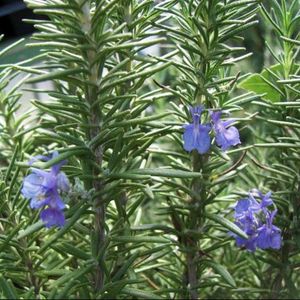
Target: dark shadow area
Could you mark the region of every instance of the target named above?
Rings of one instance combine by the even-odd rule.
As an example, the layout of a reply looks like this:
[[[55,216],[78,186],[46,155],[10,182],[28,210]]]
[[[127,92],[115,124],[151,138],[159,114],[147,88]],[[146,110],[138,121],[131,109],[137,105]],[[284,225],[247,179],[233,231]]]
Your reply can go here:
[[[32,24],[26,23],[21,20],[26,19],[45,19],[47,17],[34,14],[31,10],[26,7],[25,3],[21,0],[0,0],[0,34],[4,34],[3,42],[10,39],[13,39],[27,35],[33,32],[34,28]]]

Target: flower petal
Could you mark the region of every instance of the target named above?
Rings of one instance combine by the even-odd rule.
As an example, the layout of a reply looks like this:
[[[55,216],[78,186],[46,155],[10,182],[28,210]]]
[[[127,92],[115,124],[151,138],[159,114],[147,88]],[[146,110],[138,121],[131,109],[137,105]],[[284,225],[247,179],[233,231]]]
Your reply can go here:
[[[270,247],[274,249],[280,249],[281,247],[281,231],[279,230],[280,231],[276,231],[272,234],[271,238]]]
[[[56,177],[50,172],[49,172],[42,170],[34,168],[32,168],[32,172],[41,178],[42,178],[42,182],[40,183],[44,190],[47,191],[51,190],[56,188]]]
[[[248,210],[251,203],[249,199],[239,199],[237,203],[235,207],[234,206],[235,211],[235,215],[237,216],[242,214]]]
[[[49,198],[46,198],[45,194],[41,194],[37,195],[31,198],[30,205],[30,207],[34,209],[38,209],[45,206],[46,205],[48,205],[50,200]]]
[[[52,191],[49,197],[50,201],[49,199],[49,206],[54,209],[58,209],[61,210],[65,208],[65,204],[60,197],[57,191],[53,191],[53,193]]]
[[[67,163],[67,161],[65,160],[63,160],[59,162],[58,163],[53,165],[51,168],[51,172],[56,175],[59,173],[61,167]],[[57,151],[54,151],[52,155],[52,158],[51,159],[55,158],[59,155]]]
[[[70,187],[69,181],[67,177],[64,172],[59,172],[57,176],[57,185],[58,189],[64,192],[68,192]]]
[[[32,157],[29,161],[28,163],[30,166],[35,162],[39,160],[46,161],[50,160],[51,159],[47,156],[42,155],[39,155]]]
[[[209,135],[210,127],[209,125],[199,125],[198,130],[199,131],[195,133],[194,138],[194,143],[195,147],[200,154],[204,154],[204,153],[208,152],[209,149],[211,145],[211,140]]]
[[[266,225],[263,225],[262,227],[258,229],[257,246],[262,249],[266,249],[269,248],[270,240],[268,232],[268,227],[267,229]]]
[[[257,246],[262,249],[272,248],[275,249],[279,249],[281,246],[281,230],[277,227],[273,225],[272,224],[270,228],[268,225],[264,225],[258,229]]]
[[[47,208],[41,212],[40,216],[46,227],[49,228],[53,226],[57,226],[60,227],[64,226],[65,222],[65,220],[64,213],[60,210],[51,208]]]
[[[238,132],[237,128],[232,126],[227,129],[224,128],[223,130],[217,130],[216,133],[216,141],[223,151],[227,150],[230,146],[236,146],[234,145],[240,144],[239,132]]]
[[[31,198],[42,193],[42,187],[43,177],[39,176],[36,174],[33,173],[24,178],[22,190],[22,193],[25,198]]]
[[[210,116],[213,122],[215,123],[219,122],[222,114],[222,111],[211,111],[210,114]]]
[[[204,109],[204,107],[200,105],[194,107],[190,107],[190,111],[193,121],[194,125],[197,125],[199,123],[203,109]]]
[[[194,125],[192,124],[187,124],[189,125],[184,125],[184,129],[185,129],[183,136],[184,144],[183,146],[185,150],[190,152],[191,151],[194,149],[195,149],[194,140]]]
[[[261,206],[263,208],[269,206],[273,204],[273,200],[271,198],[271,192],[269,192],[265,195],[261,194],[262,199]]]
[[[238,247],[244,247],[248,250],[252,252],[254,252],[256,249],[256,237],[254,234],[253,236],[249,236],[249,238],[247,239],[242,238],[238,236],[234,237],[236,238],[236,243]]]

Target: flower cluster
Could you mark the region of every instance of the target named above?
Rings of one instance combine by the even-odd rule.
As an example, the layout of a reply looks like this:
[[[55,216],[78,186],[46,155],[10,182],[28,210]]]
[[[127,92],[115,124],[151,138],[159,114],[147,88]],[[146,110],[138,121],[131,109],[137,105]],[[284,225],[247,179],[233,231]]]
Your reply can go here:
[[[203,106],[195,106],[197,107],[190,108],[190,110],[193,122],[192,124],[187,124],[183,125],[185,130],[183,135],[184,145],[184,149],[187,151],[197,150],[201,154],[208,152],[211,144],[211,139],[209,133],[211,129],[211,124],[201,124],[201,115],[203,110]],[[240,143],[239,133],[236,127],[230,125],[235,121],[231,120],[223,121],[221,119],[222,111],[215,111],[210,113],[211,120],[213,124],[212,128],[213,128],[215,135],[216,143],[220,146],[223,151],[227,150],[230,146],[234,146]]]
[[[250,192],[248,198],[240,199],[235,206],[235,212],[234,216],[236,225],[240,228],[248,235],[248,239],[245,239],[233,233],[230,234],[235,237],[236,241],[238,247],[244,247],[250,251],[255,251],[257,247],[263,249],[271,248],[278,249],[281,247],[281,230],[273,224],[273,220],[278,210],[269,211],[268,207],[272,205],[273,201],[271,198],[271,191],[265,195],[258,191],[258,195],[261,201],[259,202],[255,199],[254,194]]]
[[[67,192],[69,189],[69,182],[66,176],[60,169],[65,162],[65,161],[60,162],[60,163],[53,165],[49,172],[35,168],[31,168],[32,172],[31,174],[24,178],[22,190],[23,197],[30,199],[30,207],[34,209],[42,209],[40,216],[46,227],[58,226],[61,227],[65,224],[65,219],[63,211],[65,205],[60,196],[60,192]],[[58,152],[54,152],[51,157],[43,156],[38,156],[33,160],[42,160],[47,161],[57,156]],[[33,164],[31,160],[29,164]]]

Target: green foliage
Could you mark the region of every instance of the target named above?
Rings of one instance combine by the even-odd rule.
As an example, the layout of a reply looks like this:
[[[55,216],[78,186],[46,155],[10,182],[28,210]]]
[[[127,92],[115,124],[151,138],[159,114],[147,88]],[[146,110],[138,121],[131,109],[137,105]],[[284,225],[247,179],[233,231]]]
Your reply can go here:
[[[275,72],[275,75],[280,69],[281,65],[277,65],[273,66],[266,70],[264,70],[259,74],[252,74],[252,75],[248,77],[239,84],[239,88],[241,88],[246,90],[258,94],[256,95],[261,95],[262,99],[267,100],[274,102],[276,102],[280,101],[282,94],[280,93],[282,93],[275,84],[270,81],[271,79],[271,74]]]
[[[283,247],[281,253],[271,252],[264,258],[261,254],[257,257],[262,263],[262,274],[257,274],[263,288],[271,289],[265,294],[271,298],[297,298],[299,284],[296,279],[295,260],[299,251],[297,240],[297,222],[299,215],[297,196],[299,189],[299,162],[297,141],[299,136],[297,124],[299,119],[297,100],[299,96],[299,86],[296,79],[299,72],[298,53],[297,44],[292,40],[298,33],[297,25],[299,21],[297,15],[299,8],[299,1],[271,1],[273,9],[269,10],[266,6],[261,4],[261,13],[271,25],[276,39],[266,41],[272,59],[270,63],[260,75],[251,75],[241,83],[240,87],[258,94],[267,93],[260,96],[266,101],[253,101],[258,106],[259,112],[256,125],[252,128],[259,138],[256,147],[251,150],[249,154],[254,164],[251,168],[257,180],[261,186],[269,186],[274,193],[280,216],[279,224],[283,231]],[[254,86],[258,76],[266,83],[262,86]],[[262,126],[266,129],[261,130]]]
[[[26,42],[26,49],[35,50],[32,58],[11,63],[10,53],[25,43],[23,39],[1,51],[0,82],[1,169],[0,184],[0,298],[13,299],[104,299],[235,298],[298,298],[300,281],[297,275],[300,242],[299,177],[299,31],[299,1],[215,0],[25,0],[26,5],[35,12],[47,16],[45,20],[31,20],[37,30]],[[232,221],[232,205],[252,188],[258,188],[264,192],[271,190],[278,211],[278,224],[283,234],[282,250],[257,250],[254,254],[236,247],[229,231],[246,238],[246,234]],[[64,195],[66,224],[63,228],[46,229],[39,217],[39,211],[32,210],[21,192],[23,178],[30,173],[28,161],[32,156],[45,155],[55,150],[59,152],[58,156],[46,162],[34,162],[33,167],[47,169],[63,160],[69,160],[63,168],[71,183],[71,191]],[[190,122],[189,106],[205,105],[203,123],[209,122],[209,110],[221,109],[233,115],[243,144],[224,153],[214,143],[209,152],[201,156],[195,150],[189,154],[182,147],[182,125]],[[265,31],[261,36],[267,37],[263,70],[259,73],[249,73],[251,62],[256,61],[246,49],[242,39],[259,20]],[[20,113],[24,108],[22,90],[31,91],[36,99],[29,99],[26,113]],[[50,82],[49,89],[38,86]]]

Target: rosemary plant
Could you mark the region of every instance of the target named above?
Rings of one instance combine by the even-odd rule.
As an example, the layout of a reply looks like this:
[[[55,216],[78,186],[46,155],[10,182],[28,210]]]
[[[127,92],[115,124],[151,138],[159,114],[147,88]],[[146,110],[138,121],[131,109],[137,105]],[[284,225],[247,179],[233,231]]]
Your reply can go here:
[[[299,1],[295,0],[185,0],[24,0],[28,8],[45,19],[24,21],[34,25],[36,32],[26,39],[26,48],[34,50],[32,59],[0,64],[0,166],[0,299],[110,299],[297,298],[299,294],[298,261],[300,243],[299,176]],[[243,40],[262,28],[258,39],[267,38],[258,62],[265,64],[261,73],[250,73],[261,68],[250,64],[257,61],[246,48]],[[23,39],[0,51],[0,59],[24,44]],[[33,92],[35,99],[26,99],[25,109],[23,91]],[[28,111],[21,115],[19,107]]]
[[[111,297],[116,294],[115,286],[125,286],[127,282],[139,282],[138,278],[127,278],[127,273],[132,264],[141,256],[146,254],[133,251],[140,246],[139,240],[131,236],[129,219],[140,203],[152,193],[147,183],[151,174],[140,174],[147,157],[147,148],[156,136],[150,122],[162,118],[165,114],[147,115],[146,110],[160,95],[160,91],[140,89],[144,82],[148,77],[167,67],[169,62],[159,63],[156,59],[146,57],[142,52],[145,48],[163,42],[165,38],[155,38],[157,32],[153,31],[150,20],[154,22],[159,17],[159,13],[150,9],[153,5],[152,0],[142,4],[137,1],[83,1],[27,1],[28,7],[48,17],[46,21],[37,21],[35,27],[39,30],[27,46],[41,48],[41,58],[39,64],[24,68],[24,71],[35,75],[26,83],[33,84],[50,80],[54,81],[54,90],[33,90],[37,93],[47,93],[50,101],[44,102],[33,100],[33,104],[38,110],[36,120],[38,124],[19,133],[18,137],[25,137],[34,130],[34,144],[43,146],[32,150],[31,155],[43,154],[55,150],[61,153],[47,162],[34,162],[30,164],[36,168],[49,168],[69,158],[69,164],[64,169],[71,178],[78,178],[68,195],[67,221],[63,228],[43,243],[40,238],[34,237],[30,243],[42,244],[39,252],[42,256],[35,257],[31,267],[40,275],[35,280],[35,291],[37,298],[40,293],[50,298],[79,293],[83,297],[93,297],[104,295]],[[71,260],[59,258],[61,252],[74,255],[74,263],[69,272],[63,271]],[[30,195],[27,185],[31,186],[32,177],[28,177],[24,182],[23,195]],[[45,281],[50,275],[62,280],[51,283],[48,289],[45,285]],[[29,227],[20,235],[24,237],[41,227],[40,226]],[[42,220],[47,218],[50,227],[54,215],[41,214]],[[64,225],[64,218],[59,211],[54,211],[60,216],[57,225]],[[81,249],[71,245],[80,242]],[[49,263],[44,262],[47,257],[53,257]],[[130,290],[124,290],[125,294],[136,293]],[[127,243],[134,243],[134,246],[127,247]],[[48,272],[54,268],[58,271]],[[142,238],[141,243],[148,239]],[[24,162],[21,166],[29,165]]]
[[[264,265],[263,274],[259,276],[263,287],[270,290],[266,296],[272,298],[297,298],[298,293],[295,269],[297,265],[294,260],[299,250],[299,207],[298,203],[299,181],[299,173],[298,140],[299,136],[298,127],[299,114],[297,102],[299,95],[299,66],[297,61],[299,57],[299,42],[296,40],[299,34],[299,1],[279,1],[273,0],[268,7],[263,2],[260,6],[262,15],[266,22],[270,24],[270,29],[277,39],[265,41],[268,49],[268,66],[259,74],[253,74],[241,83],[241,87],[258,94],[262,94],[262,100],[254,102],[259,106],[260,113],[258,118],[260,126],[265,126],[269,129],[260,137],[261,141],[255,145],[258,149],[252,153],[252,160],[261,170],[259,176],[265,186],[269,186],[274,192],[274,197],[278,206],[280,219],[280,226],[283,232],[283,246],[280,252],[276,251],[269,253],[268,266]],[[265,262],[265,259],[260,256],[259,259]]]
[[[232,182],[237,175],[246,165],[241,164],[244,153],[240,158],[229,157],[216,146],[212,146],[210,151],[210,139],[208,135],[210,115],[214,119],[212,111],[224,111],[228,113],[243,110],[238,104],[248,99],[244,97],[232,98],[231,94],[240,73],[231,75],[230,71],[233,64],[249,55],[241,54],[245,49],[232,42],[245,30],[257,22],[255,19],[257,6],[256,1],[165,1],[158,9],[166,16],[155,26],[164,29],[178,50],[177,59],[173,61],[173,65],[177,68],[179,77],[175,85],[161,87],[172,92],[178,102],[171,101],[173,112],[178,118],[177,124],[183,124],[190,119],[189,107],[197,107],[201,109],[192,109],[193,120],[198,123],[203,109],[202,127],[199,131],[199,142],[191,148],[188,134],[195,135],[196,126],[188,133],[188,126],[183,136],[185,144],[184,148],[189,151],[193,150],[190,155],[182,150],[182,140],[175,131],[169,138],[181,147],[173,156],[171,160],[172,165],[185,171],[189,170],[197,174],[194,179],[185,178],[181,181],[162,181],[163,185],[176,187],[176,192],[167,196],[168,207],[166,211],[170,215],[173,227],[176,231],[179,249],[184,253],[181,269],[182,275],[178,274],[182,279],[181,298],[199,299],[199,292],[210,281],[205,274],[207,268],[211,268],[222,276],[228,287],[234,287],[236,283],[225,268],[210,256],[210,251],[223,246],[227,234],[219,241],[210,235],[210,230],[219,224],[242,235],[235,226],[218,213],[214,205],[215,201],[220,194],[227,186],[228,181]],[[216,142],[224,150],[230,146],[240,143],[236,128],[231,128],[236,134],[235,140],[229,145],[223,144],[217,128],[223,124],[217,121],[219,117],[215,116]],[[241,148],[237,151],[243,153]]]

